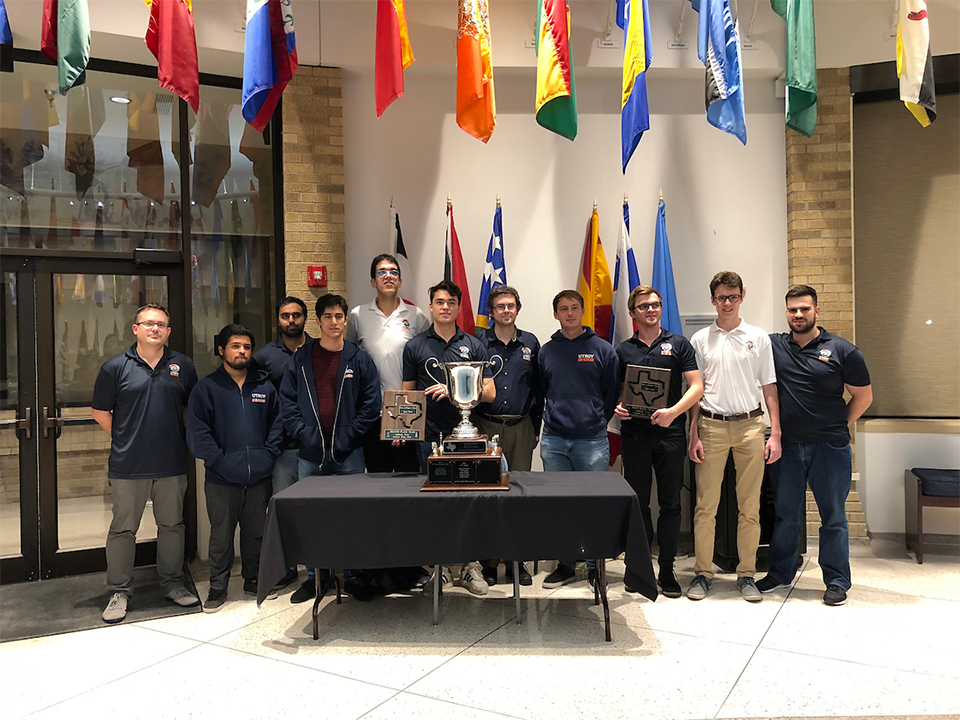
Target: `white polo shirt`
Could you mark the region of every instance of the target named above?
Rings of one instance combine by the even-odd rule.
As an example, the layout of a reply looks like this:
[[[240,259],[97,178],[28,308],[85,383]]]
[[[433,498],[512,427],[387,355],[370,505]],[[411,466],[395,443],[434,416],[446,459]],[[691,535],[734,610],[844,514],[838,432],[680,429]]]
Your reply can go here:
[[[373,360],[380,377],[381,390],[402,390],[402,362],[403,348],[409,340],[430,326],[430,322],[425,315],[417,306],[401,301],[398,308],[388,318],[378,307],[375,300],[370,303],[354,307],[350,312],[347,328],[346,339],[358,344]]]
[[[762,329],[749,325],[741,319],[739,326],[729,332],[723,330],[715,323],[696,332],[691,340],[704,383],[704,395],[700,402],[701,407],[718,414],[729,415],[749,412],[760,406],[762,396],[761,385],[776,383],[776,378],[772,348],[768,334]]]

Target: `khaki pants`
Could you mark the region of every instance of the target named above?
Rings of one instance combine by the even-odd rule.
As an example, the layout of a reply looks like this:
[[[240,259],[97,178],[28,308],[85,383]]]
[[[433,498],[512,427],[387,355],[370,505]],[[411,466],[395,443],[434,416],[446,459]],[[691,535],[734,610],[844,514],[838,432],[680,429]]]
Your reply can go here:
[[[756,570],[756,556],[760,535],[759,515],[760,491],[764,469],[765,423],[762,416],[746,420],[726,422],[700,416],[698,426],[699,436],[704,448],[704,460],[696,468],[697,491],[694,527],[696,561],[695,572],[713,578],[713,564],[716,518],[728,453],[732,450],[736,468],[736,491],[738,507],[737,543],[739,559],[737,577],[754,577]]]
[[[517,424],[509,426],[477,416],[473,420],[481,433],[488,435],[489,440],[495,435],[499,434],[499,445],[511,471],[530,471],[532,467],[532,458],[535,437],[532,420],[528,416]]]

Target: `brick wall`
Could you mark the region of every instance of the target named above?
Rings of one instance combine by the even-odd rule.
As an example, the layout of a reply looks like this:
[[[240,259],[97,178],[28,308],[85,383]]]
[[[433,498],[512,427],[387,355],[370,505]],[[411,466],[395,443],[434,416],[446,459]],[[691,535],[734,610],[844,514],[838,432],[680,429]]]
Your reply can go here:
[[[283,94],[283,176],[285,251],[287,293],[309,301],[327,292],[346,294],[346,266],[344,196],[343,132],[341,73],[338,68],[300,67]],[[326,264],[329,285],[325,288],[307,288],[307,265]]]

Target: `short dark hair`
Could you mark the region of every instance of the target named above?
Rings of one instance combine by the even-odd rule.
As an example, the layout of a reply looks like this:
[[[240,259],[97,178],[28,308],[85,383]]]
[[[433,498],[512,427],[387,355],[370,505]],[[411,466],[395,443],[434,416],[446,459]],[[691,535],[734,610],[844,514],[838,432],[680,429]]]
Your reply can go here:
[[[553,299],[553,310],[555,314],[557,312],[559,303],[562,299],[577,300],[582,308],[584,307],[584,300],[582,295],[575,290],[561,290]]]
[[[659,301],[662,303],[663,298],[657,290],[651,286],[647,285],[640,285],[630,292],[628,300],[628,309],[630,313],[635,311],[637,298],[642,295],[655,294],[657,295]]]
[[[337,294],[328,293],[319,297],[316,303],[316,315],[319,320],[325,310],[331,307],[338,306],[342,309],[346,316],[349,312],[349,307],[344,297]]]
[[[717,287],[721,286],[738,288],[742,294],[743,288],[742,278],[736,272],[730,271],[721,271],[716,274],[711,281],[710,286],[711,297],[713,296]]]
[[[495,300],[502,295],[512,295],[515,299],[518,311],[522,306],[519,293],[513,286],[501,285],[490,290],[487,300],[487,312],[492,312]]]
[[[818,306],[818,300],[817,291],[812,287],[808,285],[793,285],[787,292],[785,296],[785,302],[791,299],[799,298],[809,296],[812,298],[814,306]]]
[[[462,292],[459,286],[451,281],[444,280],[429,288],[429,294],[430,302],[431,304],[437,291],[444,291],[456,298],[459,304],[462,297]]]
[[[386,261],[392,263],[397,269],[398,273],[398,277],[402,277],[402,274],[399,263],[396,257],[387,253],[383,253],[376,256],[371,263],[370,270],[370,278],[375,280],[377,267],[380,263]]]
[[[308,311],[305,302],[301,298],[293,296],[287,296],[278,303],[276,307],[276,314],[279,316],[280,309],[284,306],[290,304],[297,304],[301,307],[304,317],[308,316]]]
[[[155,310],[164,313],[167,317],[168,325],[170,320],[170,313],[165,306],[155,303],[146,303],[139,308],[136,312],[134,320],[135,322],[139,322],[139,316],[144,312],[148,310]]]
[[[247,327],[241,324],[234,323],[224,326],[217,337],[216,344],[216,354],[222,357],[222,348],[225,348],[231,337],[238,336],[249,338],[252,348],[256,346],[254,335]]]

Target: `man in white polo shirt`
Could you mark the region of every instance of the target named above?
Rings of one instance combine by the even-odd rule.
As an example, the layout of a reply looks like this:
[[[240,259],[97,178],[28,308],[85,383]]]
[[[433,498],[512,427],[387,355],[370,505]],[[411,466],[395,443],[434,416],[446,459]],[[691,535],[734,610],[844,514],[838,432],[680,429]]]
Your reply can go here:
[[[738,509],[737,544],[738,548],[737,585],[744,599],[756,603],[763,598],[755,586],[756,556],[760,536],[759,501],[765,461],[769,464],[778,461],[781,451],[778,395],[771,342],[766,332],[743,321],[738,313],[745,294],[740,275],[726,271],[716,274],[710,284],[711,300],[717,311],[717,320],[710,326],[695,333],[691,341],[704,382],[704,394],[699,404],[692,407],[689,449],[690,458],[698,464],[696,473],[697,493],[694,517],[695,575],[686,593],[690,600],[704,599],[712,583],[716,516],[728,454],[732,451],[737,471],[736,490]],[[765,441],[766,426],[760,402],[762,396],[770,416],[770,438]]]
[[[380,377],[381,391],[403,389],[402,370],[403,349],[407,341],[430,327],[430,322],[419,308],[402,300],[399,294],[402,282],[399,264],[394,256],[382,253],[373,259],[370,270],[371,284],[378,296],[369,304],[355,306],[351,311],[347,326],[346,339],[357,344],[372,358]],[[419,462],[415,443],[398,444],[394,446],[380,440],[381,427],[378,420],[363,441],[367,472],[419,472]]]

